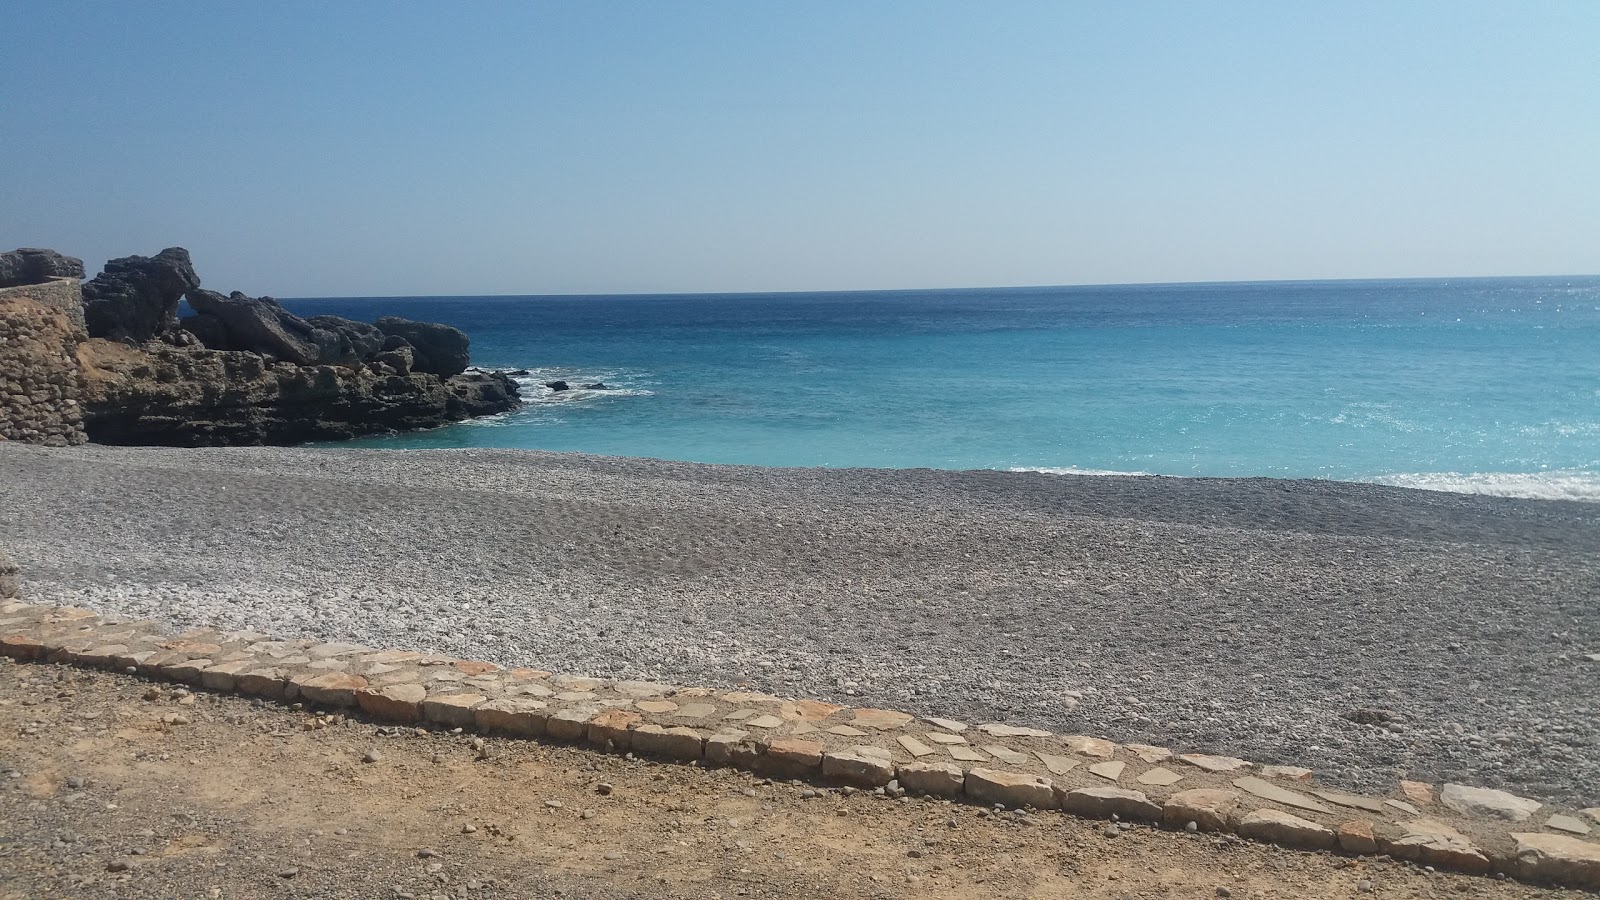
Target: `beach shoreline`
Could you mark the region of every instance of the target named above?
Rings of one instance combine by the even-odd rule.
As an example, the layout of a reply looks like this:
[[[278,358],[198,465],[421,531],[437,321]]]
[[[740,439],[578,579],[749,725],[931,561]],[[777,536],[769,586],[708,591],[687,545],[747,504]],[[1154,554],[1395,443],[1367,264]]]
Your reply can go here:
[[[730,686],[916,711],[926,709],[1315,768],[1326,783],[1371,787],[1399,776],[1504,787],[1520,794],[1591,805],[1600,793],[1600,660],[1600,515],[1595,504],[1446,493],[1333,481],[1053,475],[977,470],[770,469],[517,450],[392,451],[255,448],[196,450],[87,446],[56,451],[0,443],[0,541],[22,567],[29,598],[190,625],[216,625],[427,650],[559,670]]]

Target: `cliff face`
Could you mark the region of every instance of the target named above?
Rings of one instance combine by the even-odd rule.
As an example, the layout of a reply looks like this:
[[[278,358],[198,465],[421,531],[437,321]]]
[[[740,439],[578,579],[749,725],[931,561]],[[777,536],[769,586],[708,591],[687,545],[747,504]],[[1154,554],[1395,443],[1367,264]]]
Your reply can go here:
[[[375,325],[328,316],[300,319],[270,299],[203,292],[185,250],[171,247],[155,257],[130,257],[108,263],[105,272],[83,286],[90,298],[86,317],[77,280],[54,271],[72,268],[34,250],[0,255],[0,268],[52,279],[46,284],[0,291],[0,438],[55,444],[94,442],[113,444],[201,446],[302,443],[432,427],[518,408],[517,385],[505,375],[468,369],[467,336],[448,326],[385,317]],[[201,314],[179,321],[175,314],[184,295]]]

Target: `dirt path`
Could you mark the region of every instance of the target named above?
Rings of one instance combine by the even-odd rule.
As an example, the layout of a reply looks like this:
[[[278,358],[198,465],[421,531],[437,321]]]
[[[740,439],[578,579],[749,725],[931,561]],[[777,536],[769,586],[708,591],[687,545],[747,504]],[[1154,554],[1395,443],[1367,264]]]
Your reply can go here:
[[[1579,894],[1423,871],[1410,865],[1286,851],[1237,840],[1137,827],[1126,830],[1054,814],[994,814],[969,806],[765,782],[742,773],[645,762],[576,749],[337,721],[320,728],[309,713],[234,698],[199,695],[119,675],[0,660],[0,897],[739,897],[1341,897],[1575,897]]]

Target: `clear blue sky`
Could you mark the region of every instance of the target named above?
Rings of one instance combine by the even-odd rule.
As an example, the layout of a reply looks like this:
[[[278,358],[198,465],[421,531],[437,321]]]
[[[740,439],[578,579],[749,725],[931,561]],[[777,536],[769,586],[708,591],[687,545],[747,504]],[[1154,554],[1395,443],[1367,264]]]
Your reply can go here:
[[[280,296],[840,289],[1203,280],[1600,273],[1600,1],[1315,3],[1127,2],[558,3],[0,2],[0,246],[49,246],[84,257],[93,272],[107,257],[189,246],[207,286]]]

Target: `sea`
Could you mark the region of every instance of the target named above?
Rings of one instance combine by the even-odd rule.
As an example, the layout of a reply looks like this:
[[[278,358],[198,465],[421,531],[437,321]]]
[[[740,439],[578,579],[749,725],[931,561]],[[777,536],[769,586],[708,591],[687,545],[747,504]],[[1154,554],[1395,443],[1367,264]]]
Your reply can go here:
[[[367,321],[385,314],[448,323],[469,334],[474,365],[516,372],[526,404],[520,411],[427,431],[362,439],[330,446],[398,449],[520,448],[749,465],[1024,470],[1050,473],[1319,478],[1497,495],[1600,501],[1600,276],[1170,284],[754,294],[307,298],[282,301],[299,315],[330,313]]]

